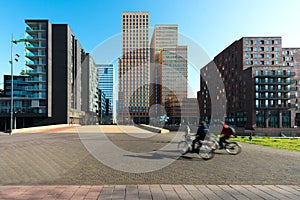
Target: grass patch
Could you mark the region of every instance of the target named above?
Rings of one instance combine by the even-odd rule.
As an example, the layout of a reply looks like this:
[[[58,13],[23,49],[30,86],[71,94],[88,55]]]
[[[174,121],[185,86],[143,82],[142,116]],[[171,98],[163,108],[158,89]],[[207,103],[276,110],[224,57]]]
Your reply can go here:
[[[268,138],[270,137],[259,138],[253,137],[251,141],[250,141],[248,137],[243,138],[239,137],[235,138],[231,138],[230,140],[231,140],[248,143],[251,144],[255,144],[259,145],[268,146],[276,148],[291,150],[300,151],[300,138]]]

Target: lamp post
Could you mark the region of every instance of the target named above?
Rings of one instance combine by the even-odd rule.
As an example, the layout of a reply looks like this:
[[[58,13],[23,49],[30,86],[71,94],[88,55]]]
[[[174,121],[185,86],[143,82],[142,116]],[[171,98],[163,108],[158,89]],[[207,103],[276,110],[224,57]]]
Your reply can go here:
[[[14,108],[13,91],[13,65],[14,60],[18,63],[18,59],[16,58],[13,59],[14,55],[13,46],[14,43],[18,43],[17,42],[13,40],[13,35],[12,33],[11,48],[11,58],[10,62],[11,66],[11,99],[10,106],[11,104],[10,111],[10,131],[9,135],[12,135],[13,131],[12,132],[13,128],[13,122]],[[21,57],[17,54],[14,56],[19,57]]]

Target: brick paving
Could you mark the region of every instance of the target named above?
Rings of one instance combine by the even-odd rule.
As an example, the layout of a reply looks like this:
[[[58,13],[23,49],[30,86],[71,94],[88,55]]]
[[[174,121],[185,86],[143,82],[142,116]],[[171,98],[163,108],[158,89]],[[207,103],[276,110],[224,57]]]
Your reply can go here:
[[[37,199],[42,200],[66,199],[73,200],[118,200],[122,199],[135,200],[147,200],[151,199],[156,200],[207,200],[246,200],[253,199],[257,200],[262,199],[272,200],[270,199],[279,200],[287,199],[295,200],[300,199],[300,185],[185,185],[156,184],[152,185],[84,185],[78,186],[74,185],[40,186],[0,186],[0,199],[7,200],[18,200],[16,199],[29,200]]]
[[[89,132],[94,131],[99,131],[99,128],[68,127],[44,131],[44,133],[18,134],[11,136],[1,135],[0,142],[0,199],[23,199],[131,199],[209,199],[220,200],[235,199],[300,199],[299,171],[299,152],[285,151],[256,146],[254,151],[253,146],[243,145],[243,151],[241,155],[233,156],[220,152],[216,155],[214,159],[208,162],[193,158],[191,154],[185,158],[181,158],[169,166],[160,170],[147,173],[134,174],[114,170],[104,165],[89,154],[81,143],[77,133],[80,130]],[[133,127],[115,127],[111,126],[101,128],[117,146],[132,152],[145,152],[158,149],[170,140],[169,135],[156,136],[149,139],[136,138],[120,133],[134,131]],[[49,133],[54,130],[56,133]]]

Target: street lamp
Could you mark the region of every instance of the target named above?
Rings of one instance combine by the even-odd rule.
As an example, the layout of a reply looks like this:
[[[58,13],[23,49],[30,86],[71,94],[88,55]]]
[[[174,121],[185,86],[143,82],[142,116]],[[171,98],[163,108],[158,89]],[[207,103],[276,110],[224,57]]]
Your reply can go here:
[[[10,117],[10,135],[12,135],[13,123],[14,108],[13,91],[13,64],[14,60],[15,60],[15,62],[18,62],[18,58],[21,56],[19,54],[15,54],[15,58],[14,56],[13,45],[18,43],[21,42],[27,42],[27,40],[25,39],[14,40],[13,38],[13,34],[12,33],[11,46],[11,60],[9,62],[11,65],[11,100]],[[13,57],[14,59],[13,61]]]
[[[13,40],[13,35],[12,33],[11,48],[11,60],[9,62],[11,65],[11,99],[10,116],[10,133],[8,134],[12,135],[13,131],[12,133],[13,127],[13,122],[14,108],[13,91],[13,61],[18,62],[18,58],[21,56],[19,54],[15,54],[15,58],[14,56],[13,45],[14,43],[17,44],[17,41]]]

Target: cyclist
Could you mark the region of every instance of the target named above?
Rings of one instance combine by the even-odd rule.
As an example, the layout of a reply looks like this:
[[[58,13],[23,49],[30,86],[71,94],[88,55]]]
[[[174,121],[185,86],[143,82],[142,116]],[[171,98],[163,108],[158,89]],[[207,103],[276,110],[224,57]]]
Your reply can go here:
[[[225,141],[230,138],[233,134],[234,136],[234,131],[232,130],[233,128],[229,126],[224,122],[222,122],[223,125],[222,132],[219,134],[224,135],[220,138],[219,143],[219,149],[224,149],[224,148],[223,144],[227,142]]]
[[[205,121],[201,121],[203,122],[200,122],[200,126],[199,126],[196,134],[196,138],[193,140],[192,145],[192,152],[196,151],[195,150],[195,144],[201,140],[202,142],[205,138],[206,134],[208,131],[208,126],[207,126]],[[201,147],[201,142],[200,145]]]

